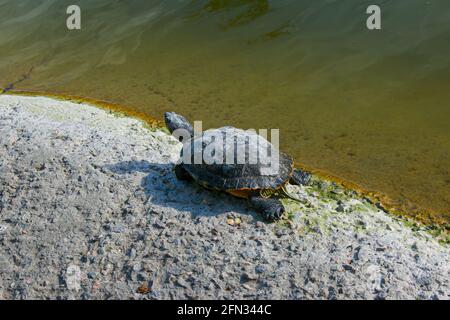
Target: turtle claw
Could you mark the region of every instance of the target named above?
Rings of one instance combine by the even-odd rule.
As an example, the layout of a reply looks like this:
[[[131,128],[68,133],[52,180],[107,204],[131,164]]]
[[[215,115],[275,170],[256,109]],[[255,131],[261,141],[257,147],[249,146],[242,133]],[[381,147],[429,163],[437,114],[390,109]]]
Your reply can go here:
[[[264,219],[271,222],[279,220],[284,212],[284,209],[280,210],[277,210],[273,212],[265,212],[264,215]]]
[[[279,199],[273,198],[264,198],[259,195],[250,198],[250,202],[254,209],[263,215],[266,220],[271,221],[279,220],[285,211],[285,209]]]

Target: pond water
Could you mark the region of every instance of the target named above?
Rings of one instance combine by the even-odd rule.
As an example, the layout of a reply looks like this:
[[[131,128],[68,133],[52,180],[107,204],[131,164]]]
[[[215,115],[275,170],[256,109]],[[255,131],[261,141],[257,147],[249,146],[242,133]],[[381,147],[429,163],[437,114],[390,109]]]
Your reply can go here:
[[[159,119],[164,111],[171,110],[181,113],[192,120],[202,120],[204,128],[227,125],[249,128],[279,128],[282,149],[293,155],[299,164],[357,185],[380,196],[385,204],[415,215],[449,222],[450,216],[450,2],[446,0],[417,0],[377,1],[382,11],[382,30],[370,31],[366,28],[366,9],[374,1],[354,0],[210,0],[162,1],[140,0],[76,0],[82,11],[82,31],[68,31],[66,27],[66,8],[74,1],[58,0],[0,0],[0,87],[19,90],[31,90],[96,98],[126,105]]]

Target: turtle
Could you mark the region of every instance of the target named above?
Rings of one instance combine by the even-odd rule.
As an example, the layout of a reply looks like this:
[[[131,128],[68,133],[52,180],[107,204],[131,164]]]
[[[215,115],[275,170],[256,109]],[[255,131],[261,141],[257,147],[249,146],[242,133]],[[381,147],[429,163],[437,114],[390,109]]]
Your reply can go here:
[[[240,129],[229,126],[204,131],[200,133],[194,132],[194,128],[186,118],[174,112],[164,112],[164,118],[167,129],[184,144],[180,154],[180,159],[174,167],[175,175],[179,180],[194,181],[207,189],[221,191],[240,198],[248,199],[250,205],[268,221],[274,221],[280,219],[285,211],[279,196],[286,196],[295,200],[300,200],[287,191],[286,184],[306,185],[310,179],[310,174],[300,169],[294,168],[294,161],[290,156],[280,151],[264,138],[253,131]],[[196,156],[203,156],[207,147],[215,142],[222,147],[222,153],[214,151],[210,154],[223,161],[210,162],[200,157],[201,162],[194,162]],[[269,173],[266,159],[273,151],[278,151],[278,171]],[[226,161],[225,156],[229,150],[234,150],[230,157],[233,161]],[[237,150],[243,150],[245,156],[238,161],[239,156]],[[237,149],[244,145],[245,149]],[[255,154],[259,156],[255,160]],[[268,153],[266,148],[271,149]],[[183,132],[184,136],[178,133]]]

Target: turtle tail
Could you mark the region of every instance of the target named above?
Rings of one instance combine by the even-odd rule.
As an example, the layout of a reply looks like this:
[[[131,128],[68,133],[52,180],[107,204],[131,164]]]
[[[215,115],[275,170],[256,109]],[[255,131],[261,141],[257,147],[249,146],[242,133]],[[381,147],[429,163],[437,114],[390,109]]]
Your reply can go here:
[[[287,190],[286,185],[282,185],[280,189],[264,189],[260,190],[260,193],[261,197],[265,198],[269,198],[273,196],[274,195],[278,195],[280,194],[291,199],[295,201],[302,202],[304,201],[302,200],[295,195],[291,193],[291,192]]]
[[[302,202],[304,201],[302,200],[295,195],[291,193],[291,192],[287,190],[286,185],[283,185],[281,188],[281,193],[285,196],[295,201]]]

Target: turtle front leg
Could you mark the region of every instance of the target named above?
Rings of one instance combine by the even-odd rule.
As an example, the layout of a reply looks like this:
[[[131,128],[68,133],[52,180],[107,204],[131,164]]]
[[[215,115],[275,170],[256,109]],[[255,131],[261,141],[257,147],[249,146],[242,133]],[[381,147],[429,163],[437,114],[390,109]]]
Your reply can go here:
[[[294,169],[290,180],[290,183],[294,185],[307,185],[309,182],[311,178],[311,174],[308,173],[299,169]]]
[[[285,209],[280,200],[276,198],[265,198],[259,195],[250,196],[250,203],[255,210],[263,215],[264,218],[269,221],[272,221],[280,219],[282,215],[285,211]]]
[[[174,169],[177,179],[181,180],[188,181],[192,180],[192,178],[190,174],[183,168],[181,164],[177,164]]]

